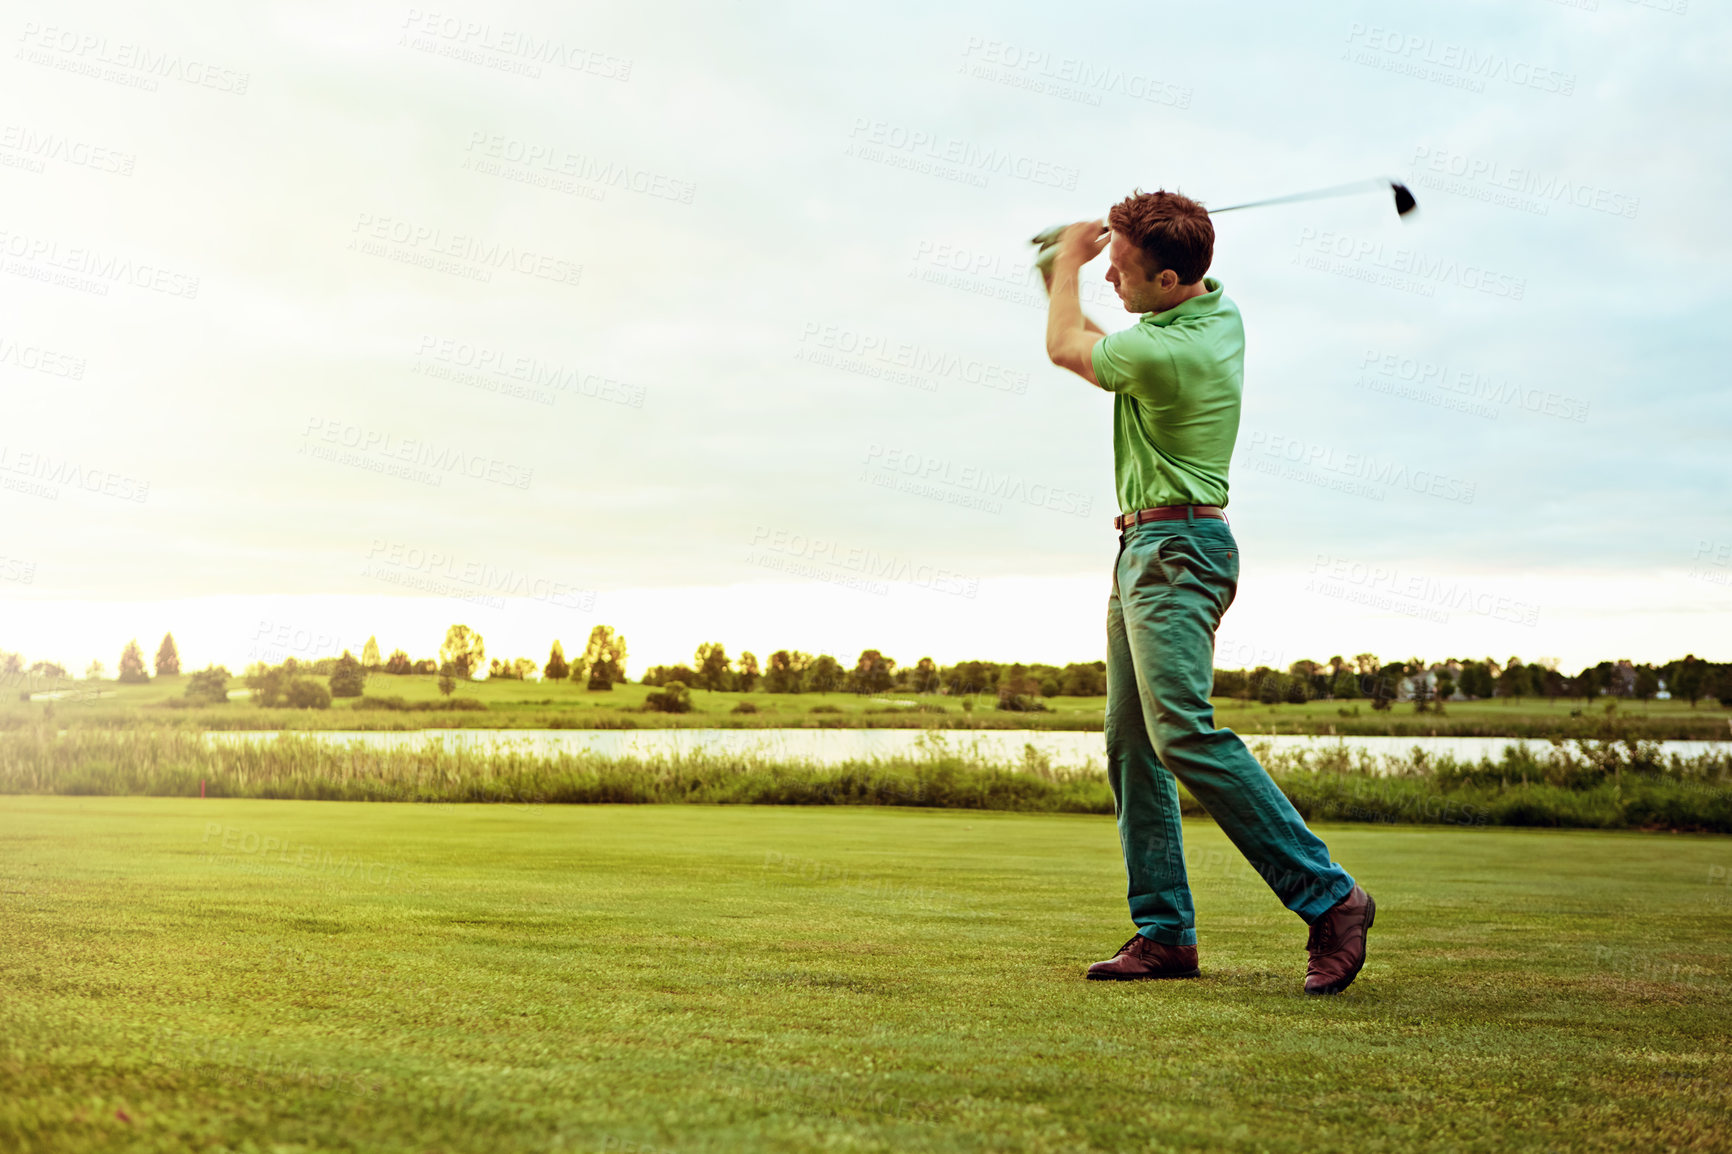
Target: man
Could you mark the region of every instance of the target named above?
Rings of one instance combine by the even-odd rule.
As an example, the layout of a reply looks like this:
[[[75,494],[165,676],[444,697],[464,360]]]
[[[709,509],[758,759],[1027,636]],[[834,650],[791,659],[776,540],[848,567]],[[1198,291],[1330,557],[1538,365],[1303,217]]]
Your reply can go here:
[[[1106,740],[1108,771],[1128,878],[1130,913],[1138,931],[1113,958],[1089,966],[1087,978],[1113,980],[1195,977],[1198,973],[1194,910],[1185,870],[1176,779],[1202,804],[1288,908],[1310,925],[1305,992],[1334,995],[1349,986],[1362,967],[1375,904],[1331,856],[1233,731],[1215,728],[1211,703],[1214,632],[1235,594],[1240,565],[1236,543],[1225,517],[1228,468],[1240,417],[1244,339],[1240,314],[1208,271],[1215,237],[1207,210],[1180,194],[1135,193],[1111,209],[1107,221],[1078,222],[1063,231],[1050,267],[1047,351],[1052,361],[1114,395],[1114,455],[1121,536],[1108,609]],[[1079,298],[1079,269],[1105,249],[1110,222],[1110,281],[1128,311],[1143,314],[1137,326],[1109,335],[1083,316]]]

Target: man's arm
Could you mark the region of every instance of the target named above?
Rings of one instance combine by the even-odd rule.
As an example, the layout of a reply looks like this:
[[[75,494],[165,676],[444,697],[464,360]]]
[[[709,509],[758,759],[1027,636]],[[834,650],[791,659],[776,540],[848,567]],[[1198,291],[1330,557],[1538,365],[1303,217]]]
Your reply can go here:
[[[1046,335],[1046,347],[1049,358],[1053,363],[1076,373],[1092,384],[1098,384],[1093,369],[1093,348],[1105,333],[1082,314],[1079,285],[1080,268],[1105,248],[1104,222],[1098,221],[1075,223],[1067,229],[1059,242],[1059,251],[1053,262],[1049,290],[1049,311]]]

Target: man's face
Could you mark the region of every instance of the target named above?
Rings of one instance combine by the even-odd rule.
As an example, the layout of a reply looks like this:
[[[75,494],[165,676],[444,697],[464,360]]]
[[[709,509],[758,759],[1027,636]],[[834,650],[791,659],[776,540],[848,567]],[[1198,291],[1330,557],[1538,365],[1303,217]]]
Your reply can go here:
[[[1106,278],[1114,287],[1127,311],[1138,314],[1163,311],[1174,303],[1179,287],[1177,275],[1171,269],[1163,269],[1151,279],[1146,270],[1148,258],[1144,251],[1121,234],[1114,232],[1109,248],[1109,267]]]

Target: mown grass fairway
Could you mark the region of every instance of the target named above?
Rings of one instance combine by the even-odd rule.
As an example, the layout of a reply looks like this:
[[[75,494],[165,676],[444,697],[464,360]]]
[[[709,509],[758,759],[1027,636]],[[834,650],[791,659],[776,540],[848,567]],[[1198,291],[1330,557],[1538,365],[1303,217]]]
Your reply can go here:
[[[1732,1096],[1732,840],[1666,835],[1324,826],[1333,851],[1380,901],[1370,961],[1356,986],[1336,1000],[1300,997],[1305,931],[1244,868],[1211,823],[1188,824],[1205,976],[1198,981],[1121,986],[1083,982],[1080,971],[1128,936],[1116,837],[1109,817],[846,808],[526,807],[7,796],[0,799],[0,1148],[11,1150],[1161,1150],[1474,1150],[1725,1149]]]

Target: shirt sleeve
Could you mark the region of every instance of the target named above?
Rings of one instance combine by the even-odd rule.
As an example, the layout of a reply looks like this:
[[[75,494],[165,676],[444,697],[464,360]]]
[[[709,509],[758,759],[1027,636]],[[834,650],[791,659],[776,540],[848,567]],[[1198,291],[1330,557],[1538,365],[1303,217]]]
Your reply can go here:
[[[1101,388],[1115,393],[1123,392],[1144,401],[1159,402],[1170,398],[1174,376],[1171,356],[1161,339],[1139,326],[1109,334],[1096,343],[1092,352],[1092,363],[1096,380]]]

